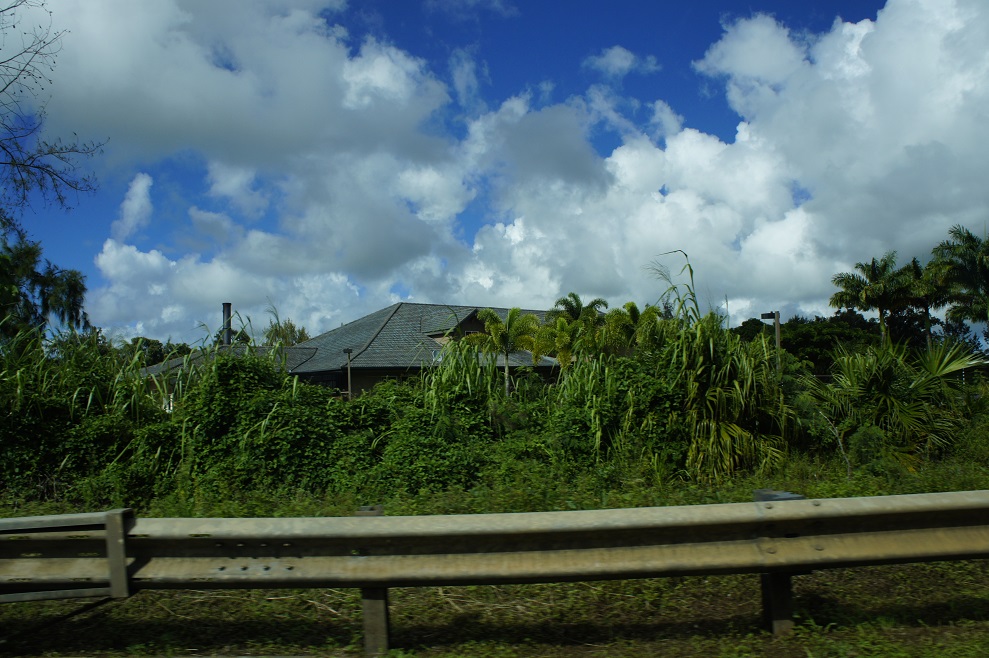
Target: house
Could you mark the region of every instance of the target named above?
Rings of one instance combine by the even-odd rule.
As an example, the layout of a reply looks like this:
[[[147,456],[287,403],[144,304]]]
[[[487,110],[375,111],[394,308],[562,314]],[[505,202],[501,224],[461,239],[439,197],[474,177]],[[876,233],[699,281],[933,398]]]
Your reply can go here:
[[[418,375],[422,368],[435,362],[444,344],[463,336],[484,331],[483,323],[477,319],[477,312],[486,307],[445,305],[399,302],[294,346],[292,350],[315,350],[311,357],[290,367],[290,372],[305,380],[348,391],[348,369],[350,376],[350,390],[356,394],[387,378],[401,378]],[[535,365],[530,352],[519,352],[509,356],[509,368],[528,366],[547,376],[557,365],[554,359],[542,356]],[[503,319],[507,316],[509,308],[491,308]],[[547,311],[526,311],[539,317],[542,323]],[[497,359],[500,367],[504,367],[504,355]]]
[[[418,376],[423,367],[428,367],[438,359],[444,344],[463,336],[484,331],[484,325],[477,317],[477,312],[486,307],[445,305],[399,302],[294,346],[282,348],[279,355],[288,371],[303,380],[358,394],[385,379]],[[509,368],[529,367],[548,378],[557,366],[556,359],[542,357],[534,364],[531,352],[519,352],[509,355]],[[196,362],[210,357],[211,352],[200,351],[186,357],[174,359],[145,369],[148,375],[158,375],[171,372],[190,362]],[[275,348],[227,344],[216,349],[237,354],[247,352],[263,354]],[[492,308],[503,319],[507,318],[508,308]],[[547,312],[524,310],[535,315],[543,322]],[[504,354],[497,357],[497,365],[504,368]],[[229,313],[225,307],[224,326],[229,327]]]

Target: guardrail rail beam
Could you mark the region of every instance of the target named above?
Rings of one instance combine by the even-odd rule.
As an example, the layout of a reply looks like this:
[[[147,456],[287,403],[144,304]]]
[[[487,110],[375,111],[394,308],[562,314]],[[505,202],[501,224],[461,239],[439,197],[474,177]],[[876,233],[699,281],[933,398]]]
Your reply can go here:
[[[366,651],[372,656],[389,650],[388,588],[607,580],[687,575],[761,574],[765,620],[775,634],[792,629],[792,576],[820,569],[989,557],[989,490],[977,491],[836,499],[774,499],[745,503],[604,510],[502,514],[386,517],[372,507],[356,517],[201,519],[133,519],[129,510],[90,514],[0,520],[0,601],[97,596],[124,597],[143,589],[254,589],[352,587],[362,589]]]

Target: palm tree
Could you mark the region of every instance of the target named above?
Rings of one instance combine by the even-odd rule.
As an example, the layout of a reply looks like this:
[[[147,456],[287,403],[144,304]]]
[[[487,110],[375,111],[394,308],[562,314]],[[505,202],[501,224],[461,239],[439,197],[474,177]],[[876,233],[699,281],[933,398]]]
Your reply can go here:
[[[469,335],[464,339],[475,344],[486,352],[504,356],[505,390],[507,398],[510,388],[509,358],[512,353],[523,351],[534,351],[536,347],[536,338],[540,325],[538,317],[533,314],[523,314],[520,308],[511,308],[504,320],[492,309],[481,309],[476,316],[484,324],[486,333]]]
[[[810,375],[803,380],[831,427],[841,451],[845,451],[845,438],[852,440],[858,432],[874,428],[868,442],[858,448],[867,448],[865,456],[870,459],[883,454],[910,462],[950,445],[959,428],[963,417],[958,409],[961,380],[957,375],[966,369],[985,365],[984,359],[961,344],[937,344],[915,353],[905,346],[885,343],[854,352],[841,345],[835,349],[831,383]]]
[[[754,340],[746,343],[724,326],[724,318],[714,311],[701,315],[694,287],[693,269],[685,252],[676,250],[686,259],[680,275],[686,273],[689,282],[682,284],[674,282],[668,269],[656,261],[650,267],[651,271],[669,285],[662,297],[663,307],[656,307],[656,321],[644,324],[642,335],[645,345],[655,353],[656,367],[683,397],[682,408],[689,439],[686,470],[699,480],[720,481],[745,468],[772,469],[783,463],[795,413],[787,404],[765,340]]]
[[[886,340],[886,317],[890,311],[896,310],[906,305],[909,297],[909,283],[901,270],[896,269],[896,251],[888,251],[879,259],[874,258],[868,263],[855,263],[855,272],[845,272],[834,275],[831,282],[841,289],[832,295],[829,302],[832,307],[855,309],[865,311],[877,310],[878,314],[882,339]]]
[[[924,319],[924,329],[928,346],[932,343],[932,328],[931,311],[945,306],[950,300],[950,287],[948,283],[948,270],[947,265],[944,261],[932,260],[922,267],[916,257],[901,270],[909,284],[909,305],[922,311]]]
[[[578,294],[570,291],[567,296],[559,298],[547,315],[551,320],[561,316],[566,318],[571,322],[578,321],[587,322],[594,326],[600,326],[604,323],[600,311],[608,308],[608,302],[602,298],[596,298],[585,305]]]
[[[659,330],[659,324],[664,318],[664,309],[654,305],[647,305],[644,309],[640,310],[636,303],[631,301],[618,308],[612,309],[605,315],[603,331],[603,342],[606,348],[620,354],[629,354],[638,347],[655,342],[656,335]]]
[[[85,276],[77,270],[65,270],[48,262],[39,282],[40,309],[44,319],[53,316],[70,329],[87,329],[89,325],[88,317],[82,308],[86,291]]]
[[[596,353],[601,349],[601,339],[600,332],[604,325],[604,316],[600,310],[609,308],[607,301],[601,298],[596,298],[585,304],[577,293],[571,291],[567,296],[559,298],[554,304],[554,308],[547,313],[547,322],[553,324],[560,318],[564,318],[571,327],[570,331],[574,338],[572,345],[573,352]]]
[[[947,313],[948,320],[983,322],[989,320],[989,239],[980,238],[964,227],[957,225],[949,229],[949,239],[936,246],[932,251],[936,261],[946,269],[946,277],[950,287],[950,307]]]
[[[579,322],[573,322],[561,315],[553,319],[548,319],[546,323],[539,328],[536,338],[536,344],[535,355],[545,354],[556,358],[560,366],[562,376],[573,362],[576,350],[579,343],[581,326]]]

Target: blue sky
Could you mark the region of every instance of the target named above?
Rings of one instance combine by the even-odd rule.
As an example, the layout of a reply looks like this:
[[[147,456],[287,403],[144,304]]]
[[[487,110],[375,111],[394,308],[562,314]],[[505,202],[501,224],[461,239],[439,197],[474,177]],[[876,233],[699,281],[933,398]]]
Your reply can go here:
[[[646,269],[660,254],[681,248],[693,261],[701,302],[726,308],[734,324],[774,309],[807,315],[828,313],[831,275],[894,248],[903,260],[925,256],[954,223],[984,230],[989,197],[980,175],[989,163],[989,130],[983,118],[989,87],[989,10],[981,0],[598,2],[515,2],[511,0],[156,0],[61,0],[50,5],[55,29],[66,29],[47,104],[50,132],[107,141],[103,154],[89,163],[102,181],[99,192],[76,199],[71,213],[37,206],[22,219],[52,261],[87,274],[91,320],[117,338],[138,335],[194,341],[219,323],[220,303],[228,300],[259,329],[268,323],[268,306],[317,334],[399,300],[545,308],[570,291],[621,303],[655,303],[665,287]],[[681,262],[663,258],[675,272]]]

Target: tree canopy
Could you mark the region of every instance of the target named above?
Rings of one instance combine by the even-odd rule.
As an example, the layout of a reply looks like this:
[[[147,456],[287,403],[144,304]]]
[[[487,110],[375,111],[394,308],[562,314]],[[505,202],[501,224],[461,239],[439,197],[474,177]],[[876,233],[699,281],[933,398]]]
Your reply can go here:
[[[89,328],[88,316],[83,309],[85,290],[85,278],[79,271],[62,269],[42,258],[42,249],[40,243],[30,241],[13,229],[8,228],[0,234],[0,311],[4,320],[0,327],[0,336],[10,336],[24,329],[42,329],[47,326],[50,317],[54,317],[71,330]],[[16,236],[13,241],[8,238]]]
[[[279,320],[276,315],[265,329],[263,334],[264,344],[269,345],[281,344],[283,346],[291,346],[309,340],[310,337],[305,327],[295,325],[291,319]]]
[[[888,251],[879,259],[873,258],[869,261],[856,263],[854,272],[846,272],[835,274],[831,280],[840,290],[831,296],[830,305],[836,308],[845,308],[866,311],[877,310],[881,334],[885,339],[886,333],[886,319],[889,312],[906,305],[910,294],[910,282],[896,266],[896,251]]]
[[[934,257],[944,268],[943,276],[948,286],[950,305],[947,315],[949,320],[967,320],[977,322],[986,322],[989,318],[989,239],[979,237],[963,226],[957,225],[949,229],[949,238],[936,246],[933,250]]]

